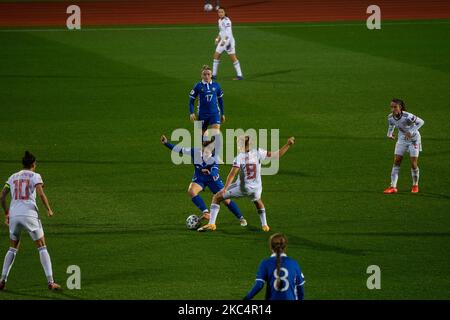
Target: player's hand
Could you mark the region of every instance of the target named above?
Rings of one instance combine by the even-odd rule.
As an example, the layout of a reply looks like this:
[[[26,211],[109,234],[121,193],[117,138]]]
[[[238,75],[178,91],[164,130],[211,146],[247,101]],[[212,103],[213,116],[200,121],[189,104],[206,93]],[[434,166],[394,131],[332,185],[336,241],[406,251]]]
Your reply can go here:
[[[220,38],[218,37],[216,39],[215,37],[215,42],[216,46],[220,41]]]
[[[206,169],[203,169],[201,170],[203,174],[210,175],[211,174],[210,170]]]
[[[226,119],[224,115],[222,115],[221,118],[221,123],[225,123]]]
[[[190,119],[192,122],[196,121],[197,117],[196,117],[195,113],[191,113],[193,114],[190,114]]]
[[[6,215],[5,218],[5,225],[8,226],[9,226],[9,215]]]
[[[387,137],[392,140],[395,140],[395,135],[393,135],[391,136]]]
[[[412,136],[410,132],[406,132],[405,134],[405,138],[408,140],[410,140]]]
[[[48,217],[52,217],[54,214],[52,210],[51,209],[49,210],[48,211],[47,213]]]
[[[167,137],[164,135],[163,134],[160,138],[160,140],[162,144],[166,144],[168,141]]]
[[[291,137],[287,140],[287,144],[290,146],[294,144],[295,142],[295,137]]]

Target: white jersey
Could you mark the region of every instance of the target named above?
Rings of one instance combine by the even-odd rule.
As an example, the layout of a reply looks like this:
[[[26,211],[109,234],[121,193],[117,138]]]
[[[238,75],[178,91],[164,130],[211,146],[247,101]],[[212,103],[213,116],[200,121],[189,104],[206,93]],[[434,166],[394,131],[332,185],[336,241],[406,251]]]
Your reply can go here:
[[[389,126],[387,134],[388,137],[392,137],[395,128],[399,129],[398,130],[398,142],[401,143],[419,142],[420,144],[421,136],[419,130],[423,125],[424,121],[418,117],[411,113],[406,112],[402,112],[399,119],[395,118],[392,113],[388,115],[388,124]],[[408,131],[411,135],[411,139],[407,139],[405,135]]]
[[[17,216],[29,216],[38,218],[38,208],[36,202],[36,186],[44,183],[40,175],[30,170],[22,170],[12,175],[6,182],[10,189],[11,195],[10,209],[9,212],[10,218]]]
[[[237,183],[246,190],[256,190],[262,188],[261,171],[261,161],[267,157],[267,151],[263,149],[253,149],[248,152],[243,152],[239,154],[234,160],[233,167],[240,168],[240,175]]]
[[[221,40],[226,40],[224,39],[228,38],[227,43],[228,44],[229,42],[234,43],[234,39],[232,31],[232,25],[231,20],[227,17],[222,18],[224,19],[219,19],[218,22],[219,29],[219,33]]]

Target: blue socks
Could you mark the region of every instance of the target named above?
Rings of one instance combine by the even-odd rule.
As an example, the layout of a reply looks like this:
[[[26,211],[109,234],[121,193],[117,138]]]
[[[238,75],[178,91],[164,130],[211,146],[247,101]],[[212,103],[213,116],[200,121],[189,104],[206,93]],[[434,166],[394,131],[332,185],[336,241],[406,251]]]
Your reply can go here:
[[[239,208],[235,202],[231,201],[230,202],[227,206],[230,211],[234,214],[237,219],[241,219],[243,216]]]
[[[197,195],[191,199],[192,201],[198,208],[203,214],[204,211],[208,211],[208,209],[203,200],[199,195]]]

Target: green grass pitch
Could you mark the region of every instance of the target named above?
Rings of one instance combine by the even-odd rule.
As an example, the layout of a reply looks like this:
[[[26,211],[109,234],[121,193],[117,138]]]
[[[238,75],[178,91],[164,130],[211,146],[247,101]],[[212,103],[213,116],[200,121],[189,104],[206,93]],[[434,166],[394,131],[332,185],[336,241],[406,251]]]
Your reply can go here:
[[[450,203],[450,36],[448,20],[384,23],[381,30],[368,31],[363,23],[246,25],[234,27],[237,49],[246,80],[233,82],[234,71],[228,58],[223,56],[218,80],[223,87],[227,121],[223,128],[280,128],[281,144],[291,135],[297,136],[297,143],[282,160],[279,175],[263,177],[263,195],[272,232],[284,232],[290,240],[288,254],[299,260],[306,278],[305,299],[449,299]],[[38,171],[44,178],[47,194],[56,214],[52,219],[42,216],[56,279],[65,287],[67,266],[78,265],[81,269],[81,290],[64,290],[61,294],[48,292],[36,249],[26,233],[5,292],[0,292],[0,299],[241,299],[252,286],[259,261],[269,255],[267,243],[269,235],[259,230],[259,220],[252,204],[244,199],[237,201],[250,223],[245,231],[227,210],[221,209],[217,232],[204,234],[185,230],[184,219],[196,211],[186,193],[193,169],[190,165],[175,166],[171,163],[169,151],[159,143],[159,135],[181,127],[193,129],[188,117],[188,92],[198,79],[201,65],[212,63],[216,25],[119,30],[45,31],[0,32],[0,128],[0,177],[4,180],[20,168],[20,158],[26,148],[38,156]],[[385,138],[390,100],[393,96],[403,98],[411,111],[426,120],[422,132],[424,150],[419,161],[421,172],[421,194],[409,194],[411,181],[408,159],[403,163],[399,181],[400,194],[385,197],[382,192],[389,182],[395,143]],[[366,268],[373,263],[381,268],[381,290],[368,290]],[[1,260],[8,247],[8,229],[3,225],[0,232]],[[209,191],[202,194],[208,204],[211,198]],[[221,173],[224,178],[230,167],[222,166]],[[262,291],[256,298],[265,298]]]

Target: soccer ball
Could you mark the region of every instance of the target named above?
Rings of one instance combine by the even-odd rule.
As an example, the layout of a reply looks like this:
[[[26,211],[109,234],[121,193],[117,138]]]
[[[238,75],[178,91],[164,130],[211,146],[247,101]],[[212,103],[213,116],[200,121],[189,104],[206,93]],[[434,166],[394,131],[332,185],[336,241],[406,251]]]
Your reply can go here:
[[[196,215],[190,215],[186,220],[186,224],[187,228],[191,230],[196,229],[198,228],[200,224],[200,220],[198,216]]]
[[[213,10],[213,5],[208,3],[204,5],[204,11],[209,12]]]

